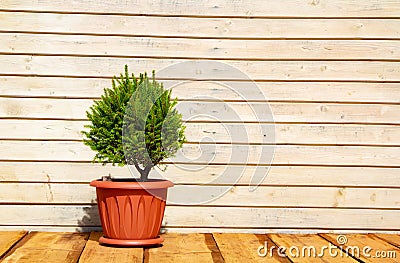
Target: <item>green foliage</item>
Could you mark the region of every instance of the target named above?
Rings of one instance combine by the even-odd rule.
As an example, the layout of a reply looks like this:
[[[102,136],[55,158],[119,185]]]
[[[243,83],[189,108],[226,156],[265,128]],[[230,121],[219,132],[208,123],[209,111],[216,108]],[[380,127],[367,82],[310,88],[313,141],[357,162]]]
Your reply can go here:
[[[84,126],[89,130],[81,132],[85,135],[84,144],[88,146],[97,153],[94,158],[93,162],[98,162],[104,165],[108,163],[117,164],[121,166],[126,165],[122,143],[122,133],[123,121],[127,103],[128,103],[132,95],[136,90],[139,85],[143,82],[146,76],[141,74],[138,80],[134,75],[129,75],[127,66],[126,65],[124,74],[120,74],[120,79],[114,77],[112,81],[112,88],[106,88],[100,100],[95,101],[94,104],[87,113],[87,117],[92,124]]]
[[[175,108],[177,101],[171,99],[171,90],[165,90],[162,84],[155,81],[154,73],[151,81],[146,74],[140,74],[139,79],[127,72],[129,67],[125,66],[125,72],[118,78],[114,77],[112,81],[112,88],[106,88],[100,100],[95,101],[87,113],[88,120],[92,123],[84,127],[88,130],[83,131],[84,137],[84,144],[89,146],[96,154],[93,161],[104,164],[111,163],[120,165],[133,164],[141,174],[142,180],[147,180],[148,174],[153,166],[157,165],[166,158],[173,156],[182,145],[185,140],[184,132],[185,128],[182,124],[182,117]]]
[[[132,98],[128,104],[125,116],[123,135],[123,141],[126,159],[129,164],[134,164],[141,174],[143,181],[147,179],[148,173],[152,167],[158,165],[164,159],[174,156],[185,140],[184,132],[185,128],[182,124],[182,117],[175,108],[177,100],[171,100],[171,90],[164,90],[162,83],[155,81],[154,71],[152,80],[145,78],[143,82],[138,87]]]

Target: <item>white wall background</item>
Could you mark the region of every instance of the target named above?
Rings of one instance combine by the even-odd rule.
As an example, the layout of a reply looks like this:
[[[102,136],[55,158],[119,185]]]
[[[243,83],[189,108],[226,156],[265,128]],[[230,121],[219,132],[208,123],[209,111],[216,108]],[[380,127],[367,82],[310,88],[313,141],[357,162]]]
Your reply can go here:
[[[245,123],[235,123],[226,118],[226,112],[201,100],[191,102],[203,105],[205,112],[216,109],[220,121],[234,130],[240,125],[248,130],[249,140],[230,143],[230,138],[220,124],[197,119],[188,122],[187,135],[189,142],[183,150],[189,155],[199,154],[197,144],[206,134],[219,143],[215,152],[205,153],[215,158],[208,167],[194,161],[188,165],[203,167],[199,172],[190,174],[176,166],[169,166],[167,177],[182,187],[206,183],[228,167],[245,168],[244,176],[224,197],[203,205],[168,205],[165,217],[165,227],[171,231],[231,231],[236,232],[295,231],[302,232],[325,231],[397,231],[400,227],[400,2],[392,0],[290,0],[146,1],[71,1],[49,0],[23,1],[1,0],[0,8],[0,229],[81,230],[91,230],[99,227],[95,201],[95,191],[88,186],[88,182],[110,172],[120,176],[130,176],[126,168],[104,167],[90,163],[93,154],[82,142],[81,130],[86,122],[85,111],[110,83],[110,77],[121,72],[125,63],[136,73],[161,69],[171,64],[192,59],[211,59],[235,66],[256,81],[268,100],[275,119],[276,153],[268,176],[254,193],[247,190],[255,165],[268,166],[268,162],[254,158],[242,163],[230,163],[229,152],[233,147],[247,147],[254,153],[268,146],[256,130],[271,123],[254,123],[243,99],[213,84],[191,85],[188,89],[174,92],[181,100],[190,99],[193,94],[206,94],[234,108]],[[256,99],[250,103],[267,104]],[[245,89],[248,80],[242,80]]]

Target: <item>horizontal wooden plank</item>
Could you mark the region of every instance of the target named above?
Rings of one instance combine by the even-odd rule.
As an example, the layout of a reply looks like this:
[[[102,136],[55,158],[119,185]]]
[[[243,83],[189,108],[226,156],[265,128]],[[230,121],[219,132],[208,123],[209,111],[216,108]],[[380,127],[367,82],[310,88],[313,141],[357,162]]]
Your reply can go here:
[[[254,61],[250,63],[246,61],[206,61],[202,62],[182,59],[157,59],[135,58],[117,58],[83,57],[47,56],[8,55],[0,57],[0,74],[12,75],[19,74],[52,76],[111,77],[121,72],[125,64],[129,65],[131,70],[139,69],[146,72],[157,71],[159,78],[213,80],[250,80],[317,80],[332,81],[338,80],[345,81],[400,81],[400,62],[330,61]],[[188,62],[188,64],[176,66],[174,68],[164,69],[180,62]]]
[[[254,124],[250,123],[246,124],[241,124],[229,123],[225,124],[215,123],[185,123],[186,128],[185,135],[188,142],[200,142],[205,140],[212,141],[219,143],[272,143],[271,136],[275,133],[273,142],[279,144],[341,144],[352,145],[356,144],[371,145],[399,145],[400,135],[400,127],[389,125],[353,125],[331,124]],[[81,132],[89,122],[83,121],[41,120],[16,120],[0,119],[0,140],[8,139],[39,140],[83,140],[83,135]],[[244,131],[245,133],[238,136],[237,131]]]
[[[166,206],[164,221],[167,227],[215,227],[223,225],[225,227],[266,228],[305,228],[354,229],[366,229],[391,230],[399,228],[399,210],[350,209],[326,208],[249,208],[214,207],[212,208],[206,207],[188,207]],[[42,226],[48,225],[67,226],[81,226],[100,225],[96,206],[40,205],[2,205],[0,208],[2,226],[9,225],[14,225],[27,226],[31,225]]]
[[[16,262],[27,263],[32,262],[33,258],[37,262],[60,262],[73,263],[77,262],[81,253],[84,248],[89,235],[80,233],[30,233],[28,235],[29,239],[25,242],[23,246],[17,248],[14,252],[3,259],[2,262]]]
[[[400,122],[398,115],[400,105],[358,104],[314,103],[248,102],[250,103],[240,102],[186,101],[178,102],[177,108],[183,116],[183,120],[194,122],[198,121],[205,122],[213,121],[234,122],[290,122],[335,123],[363,123],[386,124],[390,123],[399,124]],[[93,104],[93,100],[89,99],[72,99],[22,98],[0,98],[0,118],[30,118],[65,119],[86,120],[86,112]]]
[[[89,186],[89,184],[67,184],[33,183],[1,183],[0,188],[2,190],[1,197],[1,202],[6,203],[55,203],[88,204],[96,202],[96,197],[95,188]],[[5,190],[6,188],[13,189],[18,192],[12,193],[7,197],[9,190]]]
[[[17,141],[1,141],[0,145],[3,150],[1,154],[5,159],[2,160],[22,160],[24,159],[29,160],[29,159],[37,161],[42,160],[56,160],[60,158],[64,161],[86,161],[90,162],[95,154],[91,149],[80,142],[50,142],[42,141],[44,142],[33,141],[29,142]],[[5,154],[6,151],[10,154]],[[10,151],[11,148],[14,151]]]
[[[3,231],[1,232],[0,233],[0,258],[2,258],[8,250],[24,237],[26,234],[26,232],[24,231]]]
[[[347,146],[334,146],[330,147],[312,146],[275,146],[274,151],[273,160],[272,164],[282,164],[286,165],[291,164],[328,164],[353,165],[386,165],[390,166],[399,161],[398,151],[398,147],[369,147]],[[234,145],[230,146],[226,145],[194,145],[187,144],[182,149],[171,161],[176,162],[210,163],[251,164],[257,165],[270,162],[272,146],[261,146],[253,145],[249,146],[241,145]]]
[[[52,232],[87,232],[98,231],[102,231],[102,230],[101,226],[90,226],[86,227],[68,226],[20,226],[16,225],[12,226],[4,226],[0,225],[0,231],[31,231]]]
[[[381,234],[375,234],[373,235],[385,241],[386,242],[398,247],[400,247],[400,235]]]
[[[267,16],[278,17],[283,16],[306,17],[395,17],[399,17],[400,4],[394,0],[383,0],[378,2],[373,0],[363,1],[329,0],[311,1],[306,2],[298,0],[268,1],[259,0],[253,1],[247,0],[231,3],[224,0],[220,0],[211,2],[203,1],[199,2],[185,1],[181,2],[169,1],[161,3],[155,0],[118,3],[105,3],[92,0],[88,0],[84,2],[74,2],[66,6],[64,2],[60,0],[55,1],[47,0],[36,3],[26,0],[17,2],[10,0],[3,0],[1,9],[6,10],[23,10],[71,12],[110,13],[133,14],[180,15],[207,16],[235,16],[252,17]]]
[[[218,249],[213,241],[212,237],[209,238],[205,235],[196,233],[188,234],[170,233],[166,233],[161,237],[165,238],[162,246],[144,250],[147,256],[146,259],[148,263],[169,262],[188,262],[190,261],[204,263],[217,262],[224,262],[220,254]],[[209,242],[213,242],[213,246],[211,246]],[[215,258],[218,257],[218,261]]]
[[[373,209],[369,210],[356,209],[314,209],[310,208],[292,209],[274,209],[270,208],[264,209],[253,208],[249,209],[233,208],[206,208],[204,209],[196,207],[167,207],[165,218],[166,225],[186,226],[217,225],[224,225],[225,227],[234,226],[240,226],[253,227],[257,226],[270,227],[276,226],[295,227],[317,227],[340,228],[372,228],[381,229],[398,228],[399,224],[398,220],[399,211],[387,210],[374,211]],[[366,216],[370,220],[364,220]],[[242,216],[238,217],[239,213]]]
[[[376,60],[383,59],[394,60],[400,56],[400,42],[381,40],[377,41],[349,40],[311,40],[307,41],[293,40],[258,40],[254,41],[246,40],[185,39],[179,38],[118,37],[96,36],[56,35],[1,33],[0,53],[63,55],[120,56],[139,57],[157,57],[217,59],[238,59],[281,60],[336,59],[344,60],[349,59],[365,59]]]
[[[323,207],[356,208],[400,208],[400,203],[397,198],[400,194],[400,189],[336,187],[289,187],[285,186],[281,187],[272,187],[260,186],[254,191],[249,191],[249,186],[236,186],[232,187],[200,185],[192,186],[179,185],[169,189],[167,202],[179,204],[194,204],[212,206],[231,206],[296,207]],[[95,202],[96,198],[95,189],[87,184],[68,184],[46,183],[4,183],[0,185],[0,197],[1,203],[14,203],[35,204],[48,203],[89,204]],[[196,203],[198,199],[182,195],[189,192],[201,194],[205,196],[210,195],[210,201],[204,204]],[[211,196],[212,193],[222,193],[227,192],[214,200]]]
[[[396,145],[400,138],[400,127],[387,125],[367,125],[369,126],[357,125],[327,124],[276,124],[272,125],[260,124],[229,124],[207,123],[187,123],[186,127],[185,135],[188,141],[195,142],[208,139],[220,143],[224,142],[253,143],[267,143],[272,139],[265,139],[264,134],[268,137],[274,132],[274,142],[278,144],[365,144],[390,145]],[[235,135],[237,130],[244,130],[245,132],[241,137]]]
[[[398,155],[399,147],[389,147],[339,146],[296,146],[286,145],[273,147],[269,145],[265,146],[257,145],[201,144],[185,144],[182,149],[177,152],[176,156],[165,161],[174,163],[205,164],[236,164],[269,165],[274,150],[273,161],[272,165],[301,165],[305,164],[318,165],[341,165],[352,166],[356,165],[377,166],[393,166],[400,162],[400,156]],[[26,141],[0,141],[0,161],[9,161],[13,160],[18,161],[66,161],[70,162],[79,161],[90,162],[95,154],[86,146],[79,142]]]
[[[218,100],[247,101],[258,101],[262,100],[277,101],[308,101],[349,102],[400,103],[400,93],[398,92],[400,84],[396,83],[352,83],[330,82],[246,82],[235,82],[225,81],[221,83],[215,82],[183,82],[173,88],[173,96],[183,100],[186,99],[193,99],[193,95],[203,95],[195,97],[198,100],[213,99]],[[100,98],[104,88],[111,86],[111,80],[98,78],[68,78],[46,77],[12,77],[0,76],[1,95],[6,96],[33,97],[37,96],[48,97],[93,98]],[[161,81],[169,88],[174,82],[166,80]]]
[[[14,138],[17,139],[30,139],[37,140],[35,139],[50,140],[57,140],[61,139],[68,140],[82,140],[84,135],[80,133],[84,129],[84,125],[89,124],[89,121],[74,121],[52,120],[14,120],[0,119],[0,139]]]
[[[265,173],[269,172],[260,185],[293,185],[348,186],[368,186],[372,187],[376,186],[385,187],[400,186],[400,169],[390,168],[329,167],[296,166],[281,166],[277,167],[265,168]],[[123,177],[127,178],[138,175],[134,167],[131,171],[135,173],[132,175],[127,167],[110,166],[112,165],[103,166],[96,164],[70,163],[20,162],[0,162],[0,181],[17,182],[82,182],[87,183],[104,175],[110,174],[114,177]],[[197,165],[186,165],[186,169],[173,165],[168,165],[167,170],[163,173],[158,170],[152,171],[150,175],[153,178],[166,178],[177,184],[202,184],[206,183],[225,184],[232,184],[236,182],[234,179],[222,181],[214,180],[222,175],[227,168],[223,166],[209,165],[205,166]],[[247,185],[251,182],[251,179],[255,172],[255,167],[248,167],[238,166],[237,171],[244,171],[236,183]]]
[[[173,17],[135,16],[127,16],[70,14],[12,12],[0,12],[0,19],[2,23],[2,30],[6,31],[43,32],[51,33],[121,35],[147,36],[221,38],[249,38],[253,39],[278,38],[364,38],[371,39],[380,38],[396,39],[400,37],[400,21],[396,19],[298,19],[294,21],[289,19],[260,19],[224,18]],[[136,29],[132,33],[132,28]]]
[[[91,232],[90,236],[80,257],[78,263],[91,263],[102,262],[107,263],[118,262],[122,262],[143,263],[143,248],[128,248],[105,246],[99,244],[99,238],[104,234],[101,232]]]
[[[85,111],[88,110],[93,103],[93,100],[87,99],[78,99],[70,100],[66,99],[60,100],[38,99],[21,99],[17,98],[13,99],[9,98],[0,98],[0,117],[30,117],[47,118],[44,116],[48,115],[48,117],[52,116],[52,118],[59,118],[86,119],[86,115]],[[51,114],[49,116],[46,112]]]

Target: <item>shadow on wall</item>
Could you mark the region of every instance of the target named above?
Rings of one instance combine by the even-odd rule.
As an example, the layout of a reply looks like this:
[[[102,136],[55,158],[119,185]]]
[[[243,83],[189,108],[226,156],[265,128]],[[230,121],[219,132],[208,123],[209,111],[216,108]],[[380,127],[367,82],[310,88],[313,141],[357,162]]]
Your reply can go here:
[[[98,213],[98,208],[96,200],[92,199],[90,205],[86,205],[86,206],[82,208],[84,212],[84,216],[79,220],[77,222],[78,227],[74,230],[81,232],[102,231],[101,225]]]

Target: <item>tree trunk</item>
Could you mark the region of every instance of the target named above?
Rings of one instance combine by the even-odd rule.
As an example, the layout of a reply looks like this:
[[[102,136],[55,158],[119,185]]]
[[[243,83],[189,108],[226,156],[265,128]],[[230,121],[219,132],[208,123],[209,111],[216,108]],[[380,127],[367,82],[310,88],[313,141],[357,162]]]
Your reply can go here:
[[[151,165],[146,166],[143,170],[140,171],[141,177],[141,181],[148,181],[148,176],[153,166]]]

